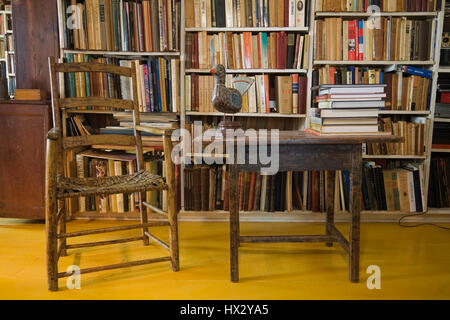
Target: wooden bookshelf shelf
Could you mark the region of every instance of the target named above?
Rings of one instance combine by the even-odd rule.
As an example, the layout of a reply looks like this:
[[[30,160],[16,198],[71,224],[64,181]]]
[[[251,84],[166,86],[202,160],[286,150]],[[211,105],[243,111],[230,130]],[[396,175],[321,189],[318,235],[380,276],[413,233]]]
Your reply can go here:
[[[446,214],[444,215],[450,214],[450,208],[428,208],[428,214],[437,214],[435,215],[442,214]]]
[[[180,52],[145,52],[140,52],[118,51],[110,51],[88,50],[80,50],[66,49],[62,49],[63,53],[82,54],[100,55],[111,56],[151,56],[178,57],[180,56]]]
[[[368,65],[372,66],[378,65],[382,66],[395,65],[432,65],[435,63],[432,61],[413,61],[409,60],[401,61],[372,61],[374,60],[368,61],[347,61],[327,60],[315,60],[314,63],[316,65]]]
[[[227,74],[291,74],[293,73],[304,74],[308,73],[308,70],[304,69],[228,69],[226,70]],[[196,73],[209,74],[211,70],[207,69],[188,69],[187,68],[186,73]]]
[[[450,73],[450,67],[439,67],[438,72],[441,73]]]
[[[426,156],[407,155],[363,155],[363,159],[404,159],[419,160],[423,160],[427,158]]]
[[[375,15],[385,17],[436,17],[438,14],[438,12],[377,12]],[[316,18],[327,17],[357,17],[361,18],[374,16],[375,13],[359,12],[316,12],[315,14]]]
[[[441,149],[433,148],[431,151],[434,153],[450,153],[450,149]]]
[[[450,118],[435,118],[434,120],[435,122],[439,122],[450,123]]]
[[[237,117],[260,117],[279,118],[304,118],[307,116],[304,114],[289,114],[269,113],[238,113],[234,115]],[[187,111],[186,114],[188,116],[222,116],[225,114],[218,112],[205,112]]]
[[[213,33],[226,32],[282,32],[280,31],[289,32],[306,32],[310,31],[308,27],[295,27],[297,28],[289,27],[237,27],[225,28],[211,27],[206,28],[185,28],[185,32],[209,32]]]

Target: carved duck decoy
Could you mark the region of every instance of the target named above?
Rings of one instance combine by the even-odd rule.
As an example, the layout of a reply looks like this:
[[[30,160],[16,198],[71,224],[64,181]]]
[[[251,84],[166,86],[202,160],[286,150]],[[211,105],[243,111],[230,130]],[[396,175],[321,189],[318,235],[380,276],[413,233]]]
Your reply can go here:
[[[229,88],[225,86],[226,71],[224,65],[217,65],[210,70],[211,74],[214,75],[214,89],[212,99],[212,103],[214,108],[220,112],[232,114],[238,113],[242,107],[242,95],[238,90],[233,88]]]

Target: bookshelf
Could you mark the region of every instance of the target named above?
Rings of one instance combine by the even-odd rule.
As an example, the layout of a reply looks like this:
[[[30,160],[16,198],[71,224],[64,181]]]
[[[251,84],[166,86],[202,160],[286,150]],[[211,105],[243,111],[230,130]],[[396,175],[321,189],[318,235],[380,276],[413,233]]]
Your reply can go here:
[[[433,127],[437,81],[437,76],[440,69],[448,73],[450,69],[439,68],[441,38],[444,20],[444,11],[445,1],[442,1],[442,7],[426,12],[408,12],[404,11],[396,12],[376,12],[375,17],[390,19],[390,24],[393,18],[403,18],[417,22],[426,20],[431,21],[431,26],[430,59],[400,59],[394,60],[392,59],[379,61],[370,59],[362,61],[350,61],[334,60],[314,59],[314,66],[319,68],[326,66],[344,67],[353,66],[366,66],[379,68],[387,70],[395,70],[402,66],[414,66],[432,71],[433,74],[431,82],[431,94],[429,106],[427,110],[420,111],[400,110],[380,110],[380,117],[394,117],[397,119],[421,119],[425,125],[424,139],[425,155],[363,155],[363,160],[400,160],[423,164],[424,178],[423,177],[424,187],[423,187],[425,198],[425,213],[427,210],[427,198],[429,182],[431,154],[432,150],[431,144]],[[361,20],[367,19],[373,16],[373,13],[357,12],[324,12],[320,11],[315,7],[314,21],[323,21],[328,18],[342,18],[343,21],[356,19]],[[330,1],[324,0],[321,3],[325,6],[326,1],[330,6]],[[387,213],[384,211],[379,211],[379,213]],[[390,46],[387,50],[392,50]]]
[[[179,80],[184,79],[186,75],[194,75],[205,76],[209,75],[209,68],[186,68],[186,63],[189,56],[186,50],[186,36],[201,33],[214,36],[223,33],[241,34],[245,32],[255,36],[261,33],[278,33],[282,32],[309,37],[309,46],[306,52],[306,68],[231,68],[226,70],[228,75],[267,75],[271,77],[296,74],[307,77],[306,104],[306,111],[302,114],[289,114],[250,112],[237,113],[236,117],[244,121],[265,121],[276,127],[300,130],[308,128],[310,123],[311,93],[313,71],[317,68],[329,65],[334,66],[352,66],[386,68],[406,65],[424,68],[433,72],[431,102],[428,110],[380,110],[380,116],[409,118],[414,117],[423,119],[427,124],[424,142],[426,152],[424,156],[404,155],[362,155],[365,160],[377,159],[384,160],[402,160],[420,163],[424,165],[424,187],[426,199],[428,189],[431,152],[432,128],[434,122],[440,120],[434,118],[434,112],[438,72],[450,72],[450,68],[439,67],[439,54],[440,46],[444,15],[442,9],[430,12],[380,12],[378,16],[388,18],[403,17],[416,20],[429,20],[434,22],[436,34],[433,38],[435,45],[430,47],[430,60],[415,60],[349,61],[325,60],[314,60],[314,42],[316,38],[316,20],[337,17],[345,19],[360,18],[369,18],[372,14],[361,12],[320,12],[316,10],[316,0],[309,0],[309,25],[304,27],[253,27],[242,26],[234,27],[192,26],[186,27],[187,20],[196,17],[190,17],[186,11],[186,5],[190,0],[178,0],[180,4],[179,49],[175,51],[148,51],[92,50],[67,48],[64,36],[64,18],[63,0],[58,0],[61,58],[67,53],[109,57],[119,57],[125,59],[137,59],[149,57],[165,57],[179,60],[180,64]],[[177,112],[179,116],[181,128],[186,128],[188,124],[195,120],[217,121],[223,114],[214,111],[210,112],[186,110],[184,97],[186,90],[185,81],[180,81],[179,93],[181,98]],[[288,212],[274,212],[253,211],[247,215],[248,219],[263,221],[274,215],[290,221],[302,221],[308,217],[316,214],[306,210],[295,210]],[[215,219],[224,215],[223,211],[214,210],[207,212],[182,212],[182,217],[189,219]],[[365,213],[376,221],[379,214],[381,220],[395,213],[384,211],[369,211]],[[183,166],[180,173],[181,185],[181,204],[185,203],[184,187],[185,171]],[[98,111],[84,110],[85,114],[97,114],[111,116],[111,111]],[[244,212],[243,217],[248,213]]]
[[[439,89],[437,85],[435,95],[433,100],[435,108],[430,116],[431,120],[430,139],[430,162],[434,157],[446,156],[450,153],[450,149],[438,147],[433,146],[433,142],[434,136],[433,132],[436,126],[437,125],[450,123],[450,118],[437,117],[435,114],[436,108],[436,104],[439,99],[437,95]],[[441,177],[433,179],[433,174],[431,171],[434,169],[430,163],[430,169],[428,183],[428,191],[427,198],[431,196],[431,203],[433,200],[433,195],[441,192],[440,188],[437,191],[433,185],[436,181],[432,180],[440,180]],[[440,65],[440,61],[438,61],[436,81],[437,83],[441,78],[447,79],[449,75],[450,71],[450,67],[446,66]],[[441,36],[445,32],[449,32],[448,27],[445,31],[444,28],[447,24],[448,19],[450,10],[448,6],[448,2],[443,1],[443,7],[444,9],[442,13],[444,20],[445,18],[444,26],[440,32]],[[431,207],[427,209],[429,213],[440,214],[450,214],[450,206],[445,206],[441,208],[435,208]],[[445,48],[447,50],[449,49]]]
[[[179,124],[184,117],[184,100],[180,98],[176,106],[172,97],[179,96],[184,96],[184,87],[181,82],[176,82],[173,74],[184,75],[184,29],[181,22],[185,20],[184,15],[184,0],[172,0],[164,1],[165,8],[158,8],[158,1],[88,0],[81,1],[57,0],[60,60],[70,55],[83,57],[104,59],[107,63],[116,63],[129,60],[134,61],[138,64],[150,64],[155,68],[156,60],[163,59],[167,62],[159,68],[161,84],[154,75],[153,82],[155,110],[150,111],[148,101],[145,96],[149,91],[142,91],[141,122],[143,123],[146,115],[159,116],[168,116],[177,115]],[[74,115],[82,115],[95,125],[101,127],[112,124],[117,127],[118,120],[114,117],[118,111],[99,110],[64,110],[62,114],[63,124],[70,117]],[[98,206],[96,211],[91,211],[87,204],[84,211],[78,210],[79,204],[74,204],[69,201],[66,203],[73,218],[98,218],[104,210]],[[73,162],[81,150],[77,150],[71,154],[66,154],[66,172],[73,172]],[[110,207],[111,217],[126,218],[130,215],[134,219],[131,205],[129,210],[117,212],[114,207]],[[67,96],[67,79],[60,77],[60,92]],[[116,147],[112,152],[132,153],[135,151],[127,147]],[[144,143],[144,152],[151,152],[158,155],[158,149]],[[165,92],[165,103],[157,89],[163,91],[163,80],[167,88],[168,80],[171,86]],[[68,21],[71,17],[79,25],[72,30],[68,30]],[[98,39],[103,39],[104,27],[110,42],[103,43]],[[98,149],[111,150],[111,146],[102,146],[97,146]],[[171,72],[162,73],[168,69],[170,64]],[[80,13],[81,20],[77,20],[77,13]],[[156,93],[161,100],[157,102]],[[108,208],[112,203],[109,198]],[[154,68],[153,73],[158,74]],[[74,4],[78,7],[75,11]],[[88,24],[93,23],[93,28]],[[146,20],[137,20],[141,18]]]
[[[14,43],[12,25],[12,18],[11,5],[5,5],[4,9],[0,11],[0,23],[1,27],[0,32],[0,63],[5,67],[1,68],[4,69],[4,76],[7,78],[8,90],[11,99],[14,97],[14,93],[16,80],[15,69],[15,62]]]

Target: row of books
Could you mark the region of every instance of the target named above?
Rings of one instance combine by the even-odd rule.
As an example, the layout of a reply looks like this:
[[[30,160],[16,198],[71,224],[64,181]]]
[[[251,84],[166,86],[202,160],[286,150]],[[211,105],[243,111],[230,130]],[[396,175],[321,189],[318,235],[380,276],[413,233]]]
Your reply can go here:
[[[428,206],[435,208],[445,208],[450,207],[450,158],[447,156],[440,156],[433,156],[431,160],[430,175],[430,181],[428,195]]]
[[[128,174],[132,174],[137,170],[136,165],[136,156],[119,152],[109,152],[93,150],[88,150],[76,154],[77,175],[79,178],[96,177],[112,176]],[[80,197],[78,203],[78,212],[93,211],[97,211],[101,213],[112,212],[118,213],[127,212],[139,212],[138,195],[134,194],[118,194],[102,196]],[[153,205],[167,209],[167,197],[166,192],[152,191],[146,192],[146,200]],[[145,169],[154,174],[159,175],[164,175],[163,164],[163,160],[145,160]]]
[[[139,60],[133,60],[135,63],[137,79],[137,89],[139,110],[142,112],[177,112],[179,109],[179,60],[151,57],[151,58]],[[131,78],[103,73],[82,73],[65,73],[65,97],[72,97],[98,96],[102,97],[133,100],[132,85]],[[73,54],[69,53],[65,55],[66,62],[95,62],[113,64],[128,67],[132,67],[132,60],[126,60],[108,57],[102,57],[96,58],[92,56],[81,54]]]
[[[241,111],[247,113],[269,113],[273,112],[285,114],[305,114],[306,110],[307,84],[307,77],[298,74],[294,74],[285,76],[271,76],[265,75],[248,76],[255,80],[251,87],[243,97],[243,106]],[[186,88],[185,97],[187,111],[211,112],[216,112],[211,104],[214,85],[214,80],[213,76],[205,76],[193,74],[185,76]],[[227,75],[226,82],[229,87],[233,86],[233,80],[231,75]]]
[[[424,156],[425,152],[425,123],[417,123],[405,121],[398,121],[394,122],[390,117],[380,118],[379,125],[379,132],[388,132],[394,135],[404,137],[404,142],[400,143],[371,143],[367,144],[367,155],[409,155]]]
[[[424,77],[417,75],[404,75],[397,73],[384,73],[384,82],[387,86],[386,90],[387,94],[387,109],[392,110],[415,111],[424,111],[430,109],[430,100],[432,84],[432,78]]]
[[[425,206],[423,188],[424,171],[423,164],[409,163],[402,163],[398,168],[391,168],[371,162],[365,162],[362,174],[362,192],[364,209],[370,211],[387,211],[391,212],[395,211],[408,212],[423,212]]]
[[[343,20],[343,18],[338,17],[334,18],[326,18],[322,20],[316,20],[316,35],[314,49],[314,54],[315,60],[372,61],[388,60],[403,61],[415,60],[426,61],[431,60],[430,50],[436,25],[434,20],[414,20],[403,17],[380,17],[376,19],[360,20]]]
[[[434,123],[433,132],[433,143],[432,147],[438,149],[450,149],[450,123],[442,122],[436,122]]]
[[[65,20],[64,23],[65,27],[64,31],[65,45],[67,49],[147,52],[172,51],[179,50],[180,40],[180,32],[181,2],[177,0],[88,0],[81,1],[66,0],[63,6]]]
[[[310,128],[314,133],[323,134],[334,134],[338,133],[342,134],[351,133],[378,133],[378,128],[377,122],[378,116],[378,111],[384,107],[384,102],[382,99],[387,95],[384,93],[385,85],[380,84],[370,85],[365,85],[361,84],[357,85],[322,85],[314,88],[319,92],[314,101],[315,104],[311,111],[311,121]]]
[[[427,12],[439,10],[441,4],[441,0],[316,0],[316,11],[333,12],[369,12],[374,9],[374,6],[378,7],[380,12]]]
[[[228,28],[237,27],[304,27],[308,26],[309,20],[309,10],[310,0],[285,0],[281,1],[273,0],[186,0],[186,27],[193,28],[228,27]]]
[[[252,212],[256,211],[271,212],[280,212],[298,210],[317,212],[326,212],[328,199],[327,180],[329,176],[329,171],[306,171],[304,172],[280,172],[272,176],[261,175],[257,172],[238,174],[238,207],[240,212]],[[362,170],[362,208],[367,211],[412,212],[422,212],[424,207],[423,186],[423,165],[403,163],[400,168],[390,169],[368,161]],[[185,211],[202,211],[229,210],[229,174],[226,165],[216,166],[208,166],[198,165],[185,167]],[[337,171],[335,175],[334,204],[336,211],[349,211],[350,177],[348,171]]]
[[[326,208],[325,188],[327,176],[327,171],[295,172],[280,172],[272,176],[262,175],[258,172],[246,173],[242,172],[238,174],[238,207],[240,211],[247,212],[257,211],[272,212],[279,212],[297,210],[306,210],[316,212],[324,212]],[[226,165],[214,166],[195,165],[185,167],[185,211],[202,211],[229,210],[229,173]]]
[[[264,32],[253,34],[251,32],[233,33],[228,32],[215,34],[209,34],[206,32],[186,33],[186,68],[203,69],[207,69],[217,64],[221,64],[230,69],[306,69],[308,66],[308,57],[309,35],[302,35],[293,33],[277,32],[268,33]]]

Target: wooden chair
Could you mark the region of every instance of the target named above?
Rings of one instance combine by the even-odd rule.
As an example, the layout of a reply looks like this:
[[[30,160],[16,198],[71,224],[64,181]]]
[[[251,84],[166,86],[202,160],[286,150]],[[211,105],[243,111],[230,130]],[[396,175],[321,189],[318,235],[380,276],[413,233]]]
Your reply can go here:
[[[137,101],[137,94],[136,73],[134,64],[129,68],[97,63],[56,63],[55,58],[50,56],[49,60],[54,128],[48,133],[46,163],[46,220],[48,289],[54,291],[58,290],[58,279],[71,275],[64,272],[58,272],[58,261],[61,256],[66,256],[68,249],[99,246],[136,241],[142,241],[145,246],[149,245],[149,238],[169,251],[169,255],[163,257],[89,268],[80,270],[80,274],[166,261],[170,261],[173,272],[179,270],[178,234],[177,227],[176,190],[174,186],[174,168],[171,158],[172,145],[170,131],[164,131],[140,126],[140,120]],[[66,232],[66,222],[65,199],[74,197],[117,194],[120,193],[139,193],[139,203],[141,218],[140,224],[127,225],[100,229],[71,232]],[[137,163],[137,173],[131,175],[90,178],[76,178],[64,177],[64,153],[69,149],[89,146],[94,144],[105,144],[135,146]],[[104,106],[132,111],[134,121],[134,136],[118,135],[91,135],[68,137],[63,134],[61,115],[63,109],[76,109],[84,106]],[[134,100],[123,100],[98,97],[66,98],[59,98],[57,75],[70,72],[103,72],[131,78]],[[166,178],[154,175],[144,170],[144,159],[141,135],[141,131],[160,133],[163,137]],[[138,237],[71,245],[67,243],[68,238],[141,228],[141,233]],[[168,190],[168,213],[143,201],[147,190]],[[170,240],[168,244],[151,234],[148,228],[155,226],[168,226],[170,231]],[[156,213],[165,216],[164,221],[148,222],[147,208]]]

